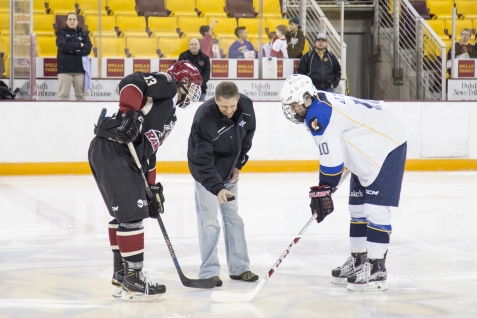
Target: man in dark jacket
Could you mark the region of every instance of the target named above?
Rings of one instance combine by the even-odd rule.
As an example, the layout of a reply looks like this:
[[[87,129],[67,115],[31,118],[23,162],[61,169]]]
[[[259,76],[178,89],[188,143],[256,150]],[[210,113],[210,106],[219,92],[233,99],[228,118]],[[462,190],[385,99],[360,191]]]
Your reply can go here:
[[[288,44],[287,47],[288,54],[288,58],[301,58],[305,43],[305,37],[303,32],[300,26],[299,18],[295,16],[289,20],[289,32],[286,33],[286,40]]]
[[[210,76],[210,58],[200,50],[200,43],[198,39],[192,38],[189,43],[189,50],[182,52],[179,57],[178,61],[186,60],[192,63],[199,71],[202,77],[202,88],[201,86],[202,92],[199,100],[204,100],[206,95],[207,85],[208,80],[209,82]]]
[[[327,50],[327,35],[319,33],[315,40],[315,48],[303,56],[300,61],[297,70],[297,74],[306,75],[311,78],[314,86],[319,90],[331,92],[338,87],[341,77],[341,67],[335,55]]]
[[[75,92],[76,100],[85,101],[85,71],[83,64],[83,57],[87,57],[91,53],[92,45],[90,39],[82,30],[78,25],[77,15],[74,13],[67,14],[67,27],[58,31],[57,35],[56,44],[58,48],[57,59],[57,70],[59,83],[58,100],[68,100],[72,84]]]
[[[219,207],[223,218],[228,270],[231,279],[247,281],[255,281],[259,278],[249,270],[249,259],[245,237],[243,220],[238,214],[238,205],[236,199],[238,195],[238,182],[240,169],[246,164],[256,126],[256,121],[252,102],[247,96],[239,94],[237,86],[233,82],[223,81],[217,85],[214,98],[209,100],[200,106],[195,114],[188,142],[188,162],[191,173],[195,180],[195,197],[202,265],[200,266],[199,279],[214,277],[217,281],[216,286],[221,286],[222,282],[219,276],[220,266],[217,254],[217,245],[220,234],[220,226],[217,220]]]

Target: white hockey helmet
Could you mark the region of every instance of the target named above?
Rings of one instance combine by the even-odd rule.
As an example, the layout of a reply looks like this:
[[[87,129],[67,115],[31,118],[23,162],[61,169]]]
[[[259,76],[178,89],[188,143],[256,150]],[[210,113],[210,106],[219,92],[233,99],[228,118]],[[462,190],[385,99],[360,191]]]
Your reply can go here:
[[[294,123],[298,124],[304,121],[307,109],[304,106],[305,96],[315,97],[318,93],[311,80],[307,75],[293,74],[286,79],[279,94],[279,97],[282,103],[282,109],[286,118]],[[293,108],[291,104],[295,105]]]

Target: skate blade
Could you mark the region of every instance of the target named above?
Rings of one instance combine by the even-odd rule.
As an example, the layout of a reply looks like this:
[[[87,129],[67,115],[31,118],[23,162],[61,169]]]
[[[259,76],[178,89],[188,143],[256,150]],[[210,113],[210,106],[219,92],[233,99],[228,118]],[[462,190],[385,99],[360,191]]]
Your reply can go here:
[[[147,295],[142,293],[127,291],[123,290],[123,294],[122,294],[121,298],[126,301],[137,302],[146,302],[161,301],[166,299],[166,298],[165,294]]]
[[[125,292],[122,288],[122,287],[114,285],[113,284],[113,288],[111,294],[114,298],[121,298],[122,296]]]
[[[378,282],[371,282],[368,284],[354,284],[350,283],[347,285],[347,289],[351,291],[383,291],[388,289],[388,287],[386,283],[386,281],[380,281]]]
[[[346,285],[347,283],[347,278],[345,277],[333,277],[331,278],[331,282],[332,284],[341,285]]]

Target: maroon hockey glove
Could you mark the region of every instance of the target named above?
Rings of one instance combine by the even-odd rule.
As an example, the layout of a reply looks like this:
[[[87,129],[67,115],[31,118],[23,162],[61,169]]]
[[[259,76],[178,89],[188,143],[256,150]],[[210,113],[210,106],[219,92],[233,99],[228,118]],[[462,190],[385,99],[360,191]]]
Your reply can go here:
[[[138,111],[128,110],[122,117],[121,121],[121,125],[116,129],[116,135],[118,142],[126,144],[132,142],[136,139],[140,131],[140,127],[142,122],[143,122],[143,118],[142,113]]]
[[[323,185],[321,186],[314,186],[310,188],[309,196],[311,199],[310,208],[313,215],[316,212],[318,214],[317,219],[318,224],[323,221],[325,217],[333,212],[334,208],[333,199],[332,201],[331,195],[333,188],[329,185]]]
[[[153,196],[152,200],[148,198],[149,216],[152,218],[156,218],[158,217],[158,213],[164,213],[164,201],[165,201],[163,193],[163,188],[160,182],[159,182],[155,185],[150,185],[151,193],[152,191]]]

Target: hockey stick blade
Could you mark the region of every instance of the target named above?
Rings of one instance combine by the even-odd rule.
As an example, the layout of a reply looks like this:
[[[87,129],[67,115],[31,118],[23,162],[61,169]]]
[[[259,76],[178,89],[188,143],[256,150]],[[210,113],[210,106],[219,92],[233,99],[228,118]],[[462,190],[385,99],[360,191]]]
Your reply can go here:
[[[171,243],[166,230],[160,214],[159,213],[157,219],[163,235],[170,254],[173,260],[175,266],[180,278],[181,282],[185,287],[210,289],[216,286],[216,282],[214,278],[202,279],[189,279],[183,274]],[[133,144],[129,142],[127,145],[134,160],[137,166],[140,171],[142,176],[145,183],[146,196],[150,201],[153,196],[148,183],[142,167]]]
[[[265,278],[260,281],[259,285],[256,286],[255,289],[248,293],[236,293],[216,291],[217,292],[212,292],[211,297],[212,301],[216,302],[227,303],[233,303],[248,302],[252,300],[262,287],[265,283],[267,279],[266,280]]]
[[[212,292],[211,297],[212,301],[217,302],[228,303],[247,302],[252,300],[260,290],[266,282],[268,280],[290,252],[291,250],[298,242],[307,230],[310,225],[316,221],[318,214],[315,212],[292,242],[289,245],[283,254],[279,258],[259,284],[255,289],[248,293],[238,293],[222,292],[218,291],[216,292]],[[343,174],[341,179],[337,187],[338,189],[344,181],[348,176],[350,172],[347,169]]]

